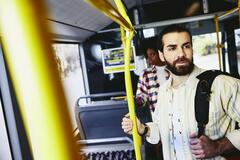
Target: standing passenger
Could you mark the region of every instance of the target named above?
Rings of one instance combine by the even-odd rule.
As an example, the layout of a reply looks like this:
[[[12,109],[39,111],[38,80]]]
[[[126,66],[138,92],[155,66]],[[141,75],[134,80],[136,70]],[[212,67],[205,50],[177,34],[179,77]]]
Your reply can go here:
[[[189,30],[183,27],[176,25],[171,25],[163,30],[159,36],[159,44],[160,58],[165,61],[167,67],[170,72],[170,77],[166,83],[160,87],[158,97],[158,103],[154,113],[155,118],[153,122],[143,124],[137,121],[138,129],[138,133],[146,135],[147,139],[150,143],[158,143],[161,138],[163,148],[164,160],[186,160],[201,159],[224,160],[225,158],[221,156],[223,153],[231,151],[235,148],[240,150],[240,129],[235,129],[236,122],[240,123],[240,80],[224,75],[220,75],[216,77],[211,88],[211,96],[209,102],[209,121],[205,128],[205,134],[198,138],[197,135],[198,129],[195,117],[194,100],[196,88],[199,80],[195,77],[204,71],[193,64],[192,36]],[[122,126],[124,132],[131,134],[132,130],[132,123],[127,114],[123,119]]]

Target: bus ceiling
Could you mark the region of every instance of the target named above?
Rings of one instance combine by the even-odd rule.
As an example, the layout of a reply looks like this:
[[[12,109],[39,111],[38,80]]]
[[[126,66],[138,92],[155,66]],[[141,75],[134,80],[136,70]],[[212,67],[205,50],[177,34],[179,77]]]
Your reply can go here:
[[[55,39],[61,39],[75,41],[79,42],[83,42],[87,40],[93,40],[108,44],[108,43],[115,42],[119,37],[119,27],[110,19],[84,2],[84,0],[46,0],[49,11],[49,14],[46,18],[52,27],[52,32]],[[233,0],[185,0],[181,1],[177,0],[122,0],[125,7],[131,20],[134,24],[135,28],[141,29],[145,28],[154,27],[162,27],[160,26],[171,24],[172,22],[176,22],[175,19],[182,19],[182,21],[176,21],[182,23],[188,23],[192,21],[196,21],[208,19],[212,18],[214,14],[231,9],[237,6],[237,1]],[[108,37],[109,39],[105,41],[103,37]],[[101,36],[101,34],[107,33],[107,35]],[[115,3],[112,0],[111,3]]]

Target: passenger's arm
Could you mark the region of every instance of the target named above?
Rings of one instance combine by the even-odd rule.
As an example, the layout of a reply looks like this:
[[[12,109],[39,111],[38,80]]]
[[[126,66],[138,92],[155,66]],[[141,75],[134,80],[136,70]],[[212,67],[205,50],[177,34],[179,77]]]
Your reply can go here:
[[[226,94],[230,94],[229,99],[227,103],[229,105],[224,106],[224,108],[229,117],[234,121],[232,122],[238,122],[240,125],[240,80],[232,79],[230,79],[224,89],[224,93]],[[226,138],[230,141],[233,146],[239,150],[240,150],[240,129],[236,129],[226,135]],[[225,94],[224,96],[220,98],[223,99],[224,99]]]
[[[128,114],[127,114],[123,117],[121,125],[122,125],[122,128],[124,132],[131,135],[132,134],[133,124],[131,119],[130,118],[129,112]],[[140,122],[138,118],[136,118],[137,122],[138,133],[141,135],[143,134],[145,129],[145,125]]]
[[[216,140],[212,140],[206,136],[202,136],[198,138],[196,133],[191,135],[190,138],[190,145],[192,152],[196,157],[197,158],[201,158],[212,157],[224,154],[229,152],[236,148],[236,149],[240,150],[240,129],[235,129],[224,137],[220,139]],[[214,82],[214,87],[213,94],[221,93],[220,94],[220,101],[225,113],[233,120],[233,122],[237,121],[236,122],[240,123],[240,81],[226,76],[220,76],[216,78],[218,79]]]
[[[138,133],[141,135],[143,135],[144,132],[147,127],[147,131],[145,135],[148,141],[153,144],[157,144],[158,143],[160,139],[158,127],[155,123],[151,122],[144,124],[142,124],[137,118],[137,123]],[[129,116],[129,114],[127,114],[123,117],[122,122],[122,128],[124,131],[126,133],[131,135],[132,134],[133,124]]]

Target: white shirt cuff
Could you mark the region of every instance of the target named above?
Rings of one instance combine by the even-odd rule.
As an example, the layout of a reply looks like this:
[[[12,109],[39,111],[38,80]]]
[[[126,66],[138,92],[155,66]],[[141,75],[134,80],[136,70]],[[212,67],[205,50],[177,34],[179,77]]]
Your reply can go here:
[[[150,136],[149,137],[147,136],[146,138],[149,143],[153,144],[157,144],[159,142],[160,138],[159,130],[157,124],[153,123],[154,122],[150,122],[145,124],[150,128]]]
[[[235,147],[239,150],[240,150],[240,130],[236,130],[232,131],[232,132],[227,134],[226,136],[233,145]]]

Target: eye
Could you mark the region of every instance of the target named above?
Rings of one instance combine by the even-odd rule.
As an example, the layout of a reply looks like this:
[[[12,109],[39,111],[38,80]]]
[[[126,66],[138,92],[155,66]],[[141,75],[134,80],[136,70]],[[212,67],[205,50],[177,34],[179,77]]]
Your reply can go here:
[[[176,49],[175,45],[174,47],[168,47],[167,50],[170,51],[175,51]]]
[[[182,47],[185,49],[191,49],[192,45],[191,47],[191,44],[187,44]]]

